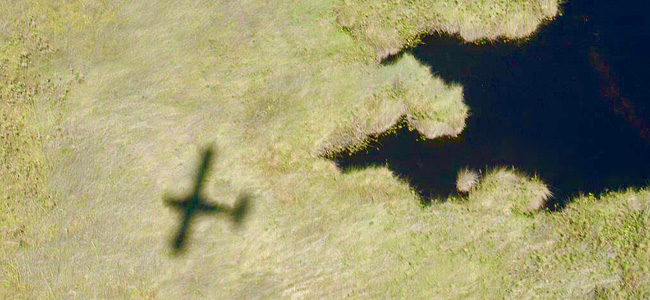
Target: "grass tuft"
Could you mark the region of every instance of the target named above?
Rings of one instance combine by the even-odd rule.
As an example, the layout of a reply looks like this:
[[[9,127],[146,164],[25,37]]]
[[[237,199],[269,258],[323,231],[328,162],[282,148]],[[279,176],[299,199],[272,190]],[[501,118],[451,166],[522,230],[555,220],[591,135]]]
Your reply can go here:
[[[457,136],[464,128],[466,119],[468,115],[468,108],[463,101],[462,88],[457,85],[444,83],[441,79],[433,77],[429,68],[418,61],[410,54],[405,54],[393,63],[380,68],[373,83],[373,91],[350,109],[349,120],[341,123],[326,137],[319,147],[321,155],[329,155],[333,153],[344,151],[354,152],[364,148],[371,138],[384,134],[390,134],[392,130],[404,125],[410,125],[428,139],[432,139],[447,136]],[[400,123],[403,118],[407,120],[405,124]]]
[[[456,186],[457,190],[462,193],[468,193],[476,187],[479,182],[479,175],[476,171],[464,168],[458,172]]]
[[[502,167],[491,170],[487,172],[476,189],[469,194],[469,201],[482,209],[498,211],[509,213],[530,213],[538,210],[543,207],[546,202],[552,195],[549,189],[541,180],[536,177],[529,177],[522,173],[511,168],[506,168]]]

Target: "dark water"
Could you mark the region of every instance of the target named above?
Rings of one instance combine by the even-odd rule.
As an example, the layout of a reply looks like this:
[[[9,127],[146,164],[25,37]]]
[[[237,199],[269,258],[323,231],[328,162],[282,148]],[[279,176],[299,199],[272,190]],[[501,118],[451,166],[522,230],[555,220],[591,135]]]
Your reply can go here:
[[[386,164],[399,176],[407,178],[424,197],[442,197],[453,193],[457,171],[463,167],[482,169],[500,166],[512,166],[529,174],[537,174],[550,186],[555,196],[553,201],[561,206],[570,197],[580,193],[597,193],[629,187],[646,187],[650,181],[650,121],[650,90],[647,73],[650,62],[650,46],[646,41],[650,34],[650,17],[646,16],[649,6],[643,2],[604,2],[576,1],[564,6],[564,15],[544,26],[529,41],[511,45],[499,42],[482,45],[465,44],[455,37],[433,36],[426,38],[421,46],[408,51],[432,68],[432,72],[448,82],[458,82],[464,86],[465,99],[471,113],[465,131],[457,138],[421,142],[417,133],[403,130],[394,135],[384,137],[355,155],[335,157],[337,163],[343,170],[367,165]]]

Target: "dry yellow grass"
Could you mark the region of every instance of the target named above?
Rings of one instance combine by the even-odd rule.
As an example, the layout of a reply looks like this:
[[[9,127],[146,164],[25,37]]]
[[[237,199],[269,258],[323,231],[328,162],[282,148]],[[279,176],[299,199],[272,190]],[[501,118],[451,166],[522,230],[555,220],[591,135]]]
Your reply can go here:
[[[457,176],[456,189],[462,193],[466,193],[472,190],[476,187],[479,182],[480,178],[478,172],[465,168],[459,171]]]
[[[319,153],[327,155],[347,149],[352,150],[362,148],[369,137],[386,133],[400,121],[404,118],[408,124],[426,137],[432,139],[444,136],[457,136],[464,128],[466,119],[468,115],[468,108],[463,102],[462,88],[454,84],[445,84],[441,79],[432,77],[429,68],[424,66],[411,55],[406,54],[394,63],[380,69],[377,75],[377,79],[371,83],[372,92],[350,109],[349,120],[342,122],[321,141],[319,147]]]
[[[483,39],[522,39],[534,32],[543,21],[555,18],[558,13],[558,2],[554,0],[503,1],[499,0],[476,1],[470,0],[451,1],[439,0],[432,1],[420,0],[406,2],[397,0],[377,1],[350,0],[340,2],[336,7],[337,19],[342,26],[367,46],[369,51],[374,51],[378,60],[397,53],[406,46],[415,46],[424,33],[435,33],[458,34],[467,41],[471,42]]]
[[[31,63],[24,78],[61,78],[59,87],[43,93],[32,106],[10,106],[31,117],[27,123],[11,116],[12,141],[34,151],[25,156],[3,151],[3,162],[19,170],[33,161],[43,162],[34,176],[21,181],[3,173],[1,188],[13,184],[9,193],[36,184],[51,188],[56,207],[41,205],[46,197],[24,195],[3,203],[3,212],[34,209],[21,222],[7,217],[8,228],[24,228],[27,244],[13,238],[2,244],[1,296],[5,298],[35,299],[358,298],[522,298],[545,294],[555,298],[582,297],[594,290],[643,296],[645,270],[604,259],[607,252],[596,250],[574,261],[584,243],[600,240],[611,243],[618,255],[642,263],[647,220],[648,192],[610,195],[602,212],[589,211],[592,199],[581,200],[565,214],[503,214],[500,209],[519,210],[542,192],[541,183],[508,171],[484,182],[462,203],[452,201],[423,208],[409,185],[382,166],[341,174],[332,162],[319,156],[325,149],[338,149],[362,142],[368,134],[380,132],[404,116],[411,125],[432,138],[461,131],[467,111],[460,87],[443,83],[409,55],[387,67],[376,63],[376,54],[353,32],[342,31],[335,12],[345,2],[309,1],[272,2],[255,0],[231,1],[50,1],[32,0],[7,4],[2,20],[27,20],[34,16],[54,51]],[[200,148],[213,142],[219,151],[206,185],[206,198],[230,205],[241,192],[253,194],[253,209],[242,229],[236,232],[226,220],[208,217],[197,219],[186,256],[172,258],[167,242],[179,225],[176,214],[163,205],[163,194],[183,194],[191,188]],[[620,216],[610,198],[638,196]],[[22,65],[20,48],[1,48],[14,65]],[[1,23],[3,41],[25,29]],[[602,227],[602,232],[585,231],[576,215]],[[381,14],[380,1],[369,1],[368,14]],[[418,13],[401,19],[415,24],[428,22]],[[590,272],[586,284],[575,272],[585,266]],[[513,23],[531,21],[517,19],[531,10],[509,14]],[[635,289],[608,280],[618,275]],[[461,15],[467,17],[484,12],[472,8]],[[66,102],[55,106],[58,94],[65,95]],[[409,41],[411,30],[398,41]]]
[[[507,213],[530,213],[543,208],[546,202],[552,195],[549,189],[542,181],[535,177],[531,178],[513,169],[503,168],[497,168],[486,173],[478,186],[469,194],[469,201],[474,204],[483,209],[501,211]]]

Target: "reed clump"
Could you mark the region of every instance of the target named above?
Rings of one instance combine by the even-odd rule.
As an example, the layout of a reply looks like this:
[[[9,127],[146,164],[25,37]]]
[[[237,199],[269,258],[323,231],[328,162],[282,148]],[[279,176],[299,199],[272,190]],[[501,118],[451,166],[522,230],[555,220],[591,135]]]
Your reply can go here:
[[[474,189],[478,185],[479,181],[479,174],[477,171],[466,168],[463,168],[458,172],[456,186],[457,190],[462,193],[467,193]]]

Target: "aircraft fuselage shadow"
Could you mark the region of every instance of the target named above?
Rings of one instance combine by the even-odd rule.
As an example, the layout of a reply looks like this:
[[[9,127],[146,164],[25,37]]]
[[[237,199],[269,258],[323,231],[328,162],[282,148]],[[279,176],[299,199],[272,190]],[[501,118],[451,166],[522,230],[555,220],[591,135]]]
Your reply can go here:
[[[235,225],[240,225],[249,209],[251,197],[248,193],[241,193],[233,207],[216,203],[211,203],[203,197],[202,187],[206,180],[214,154],[210,147],[204,151],[202,160],[198,170],[195,185],[191,194],[187,197],[177,199],[167,196],[164,200],[167,206],[177,209],[180,213],[181,220],[180,225],[174,237],[171,241],[171,247],[174,254],[181,254],[186,248],[186,244],[188,237],[191,232],[191,224],[195,217],[204,214],[223,214],[231,217],[232,221]]]
[[[419,134],[401,128],[396,134],[381,137],[367,148],[351,156],[340,154],[333,159],[343,171],[370,165],[387,165],[396,174],[409,180],[426,201],[431,198],[443,199],[454,192],[457,172],[464,167],[480,170],[502,166],[512,166],[531,175],[537,174],[548,185],[555,196],[549,206],[562,208],[570,198],[582,193],[595,193],[632,187],[647,187],[650,179],[650,127],[645,117],[650,111],[650,90],[644,86],[646,69],[628,65],[632,62],[648,65],[650,49],[646,46],[627,49],[632,40],[649,36],[647,26],[635,35],[620,33],[628,29],[612,25],[617,15],[606,7],[595,8],[575,1],[558,19],[546,25],[529,41],[511,43],[495,42],[482,45],[468,44],[452,36],[429,36],[416,48],[407,51],[431,67],[432,72],[446,81],[460,83],[464,88],[465,99],[471,113],[464,131],[459,137],[418,142]]]

